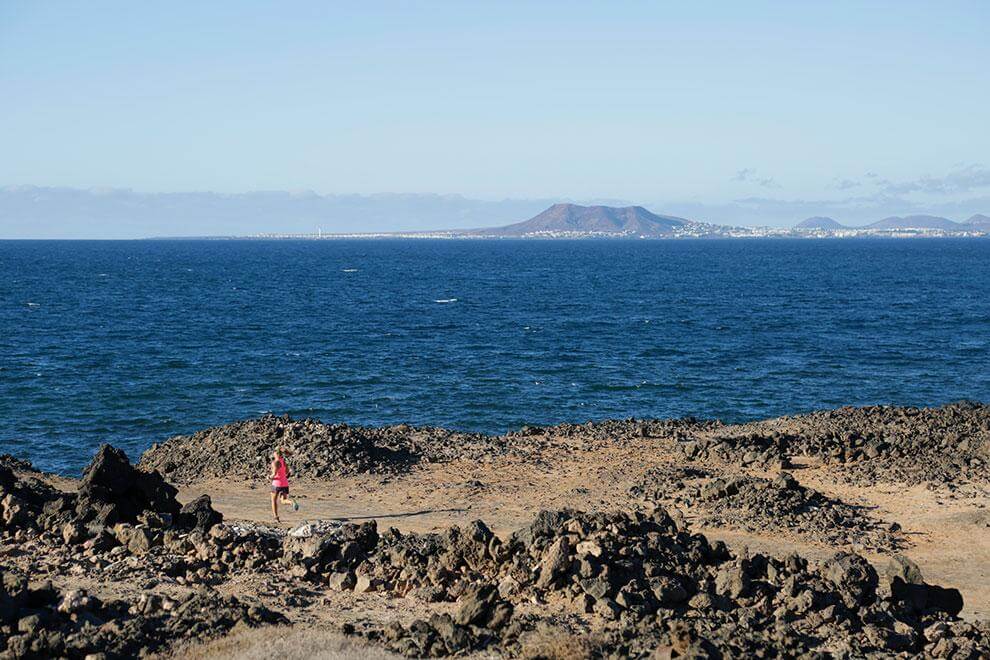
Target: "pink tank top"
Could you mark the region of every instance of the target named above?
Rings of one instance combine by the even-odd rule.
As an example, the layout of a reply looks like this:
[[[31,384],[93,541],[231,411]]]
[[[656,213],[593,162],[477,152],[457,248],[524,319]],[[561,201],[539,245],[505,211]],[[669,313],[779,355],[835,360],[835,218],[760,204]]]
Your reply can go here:
[[[284,458],[279,460],[277,466],[276,465],[275,477],[272,481],[272,487],[288,487],[289,485],[287,474],[287,467]]]

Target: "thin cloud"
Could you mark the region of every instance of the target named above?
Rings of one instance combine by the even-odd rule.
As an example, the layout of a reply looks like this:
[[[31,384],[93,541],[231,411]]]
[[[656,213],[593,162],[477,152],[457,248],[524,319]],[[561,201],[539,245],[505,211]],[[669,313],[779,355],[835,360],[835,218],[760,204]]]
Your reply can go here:
[[[845,178],[840,179],[836,177],[833,181],[831,188],[836,190],[843,191],[854,189],[863,186],[862,182],[853,179]]]
[[[973,164],[956,169],[941,177],[927,175],[911,180],[897,182],[881,179],[878,182],[882,190],[893,195],[902,195],[914,193],[940,194],[944,195],[966,193],[990,187],[990,170],[979,164]]]
[[[758,175],[756,170],[752,168],[746,168],[738,170],[732,180],[735,181],[754,183],[759,186],[770,189],[781,188],[772,177],[762,177]]]

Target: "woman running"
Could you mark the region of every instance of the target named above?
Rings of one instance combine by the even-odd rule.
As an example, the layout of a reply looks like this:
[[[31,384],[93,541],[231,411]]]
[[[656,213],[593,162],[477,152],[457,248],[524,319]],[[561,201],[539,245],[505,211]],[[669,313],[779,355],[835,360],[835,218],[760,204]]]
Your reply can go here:
[[[284,451],[281,447],[277,447],[273,453],[270,477],[272,485],[271,490],[271,503],[272,511],[275,522],[281,522],[279,517],[278,508],[280,500],[291,505],[296,512],[299,508],[298,503],[288,498],[289,492],[289,480],[288,482],[289,470],[284,455]]]

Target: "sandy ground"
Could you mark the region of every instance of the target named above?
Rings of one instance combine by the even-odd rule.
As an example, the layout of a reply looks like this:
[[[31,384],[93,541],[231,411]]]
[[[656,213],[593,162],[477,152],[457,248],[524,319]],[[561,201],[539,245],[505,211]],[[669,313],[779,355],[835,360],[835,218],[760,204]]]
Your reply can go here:
[[[358,476],[325,481],[295,481],[291,488],[301,505],[300,511],[281,511],[284,527],[318,519],[361,521],[375,519],[380,528],[396,527],[404,531],[427,532],[481,518],[499,535],[506,535],[528,523],[539,509],[571,507],[586,510],[632,509],[645,504],[629,495],[629,490],[648,468],[684,461],[658,449],[657,442],[636,438],[584,449],[557,442],[536,460],[513,457],[492,458],[482,462],[459,460],[443,464],[421,465],[399,477]],[[919,564],[928,582],[959,588],[965,598],[964,618],[990,619],[990,496],[985,488],[962,487],[958,492],[885,484],[867,488],[845,484],[831,469],[808,463],[793,472],[803,484],[849,503],[864,506],[874,517],[901,524],[908,547],[902,552]],[[179,498],[185,501],[206,492],[228,520],[271,521],[269,490],[263,477],[256,482],[213,479],[182,487]],[[838,548],[820,545],[792,533],[756,533],[737,530],[693,528],[738,549],[745,544],[753,551],[785,554],[794,550],[812,559],[825,559]],[[372,595],[351,604],[357,614],[364,608],[388,608],[388,603]],[[868,555],[880,570],[888,562],[885,556]],[[735,466],[725,468],[732,473],[748,472]],[[693,512],[683,511],[690,522]]]

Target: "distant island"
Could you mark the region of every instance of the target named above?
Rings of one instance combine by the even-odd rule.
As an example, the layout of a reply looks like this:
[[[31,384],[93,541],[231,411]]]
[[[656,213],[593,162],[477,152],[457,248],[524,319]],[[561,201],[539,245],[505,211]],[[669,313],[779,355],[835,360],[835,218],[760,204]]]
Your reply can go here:
[[[795,229],[805,231],[844,232],[878,232],[911,230],[925,232],[969,233],[990,231],[990,216],[977,214],[962,222],[956,222],[944,217],[931,215],[891,216],[864,226],[852,226],[844,225],[828,217],[815,217],[809,218],[795,225]]]
[[[730,238],[790,237],[795,238],[908,237],[990,237],[990,217],[977,214],[962,223],[942,217],[926,215],[892,216],[864,226],[846,226],[829,217],[813,217],[803,220],[791,228],[753,227],[738,227],[702,222],[674,216],[656,214],[640,206],[615,207],[598,205],[586,206],[569,203],[557,203],[527,220],[503,226],[470,230],[442,230],[436,231],[335,234],[260,234],[259,238],[444,238],[456,239],[483,238],[568,239],[582,238],[629,239]]]

